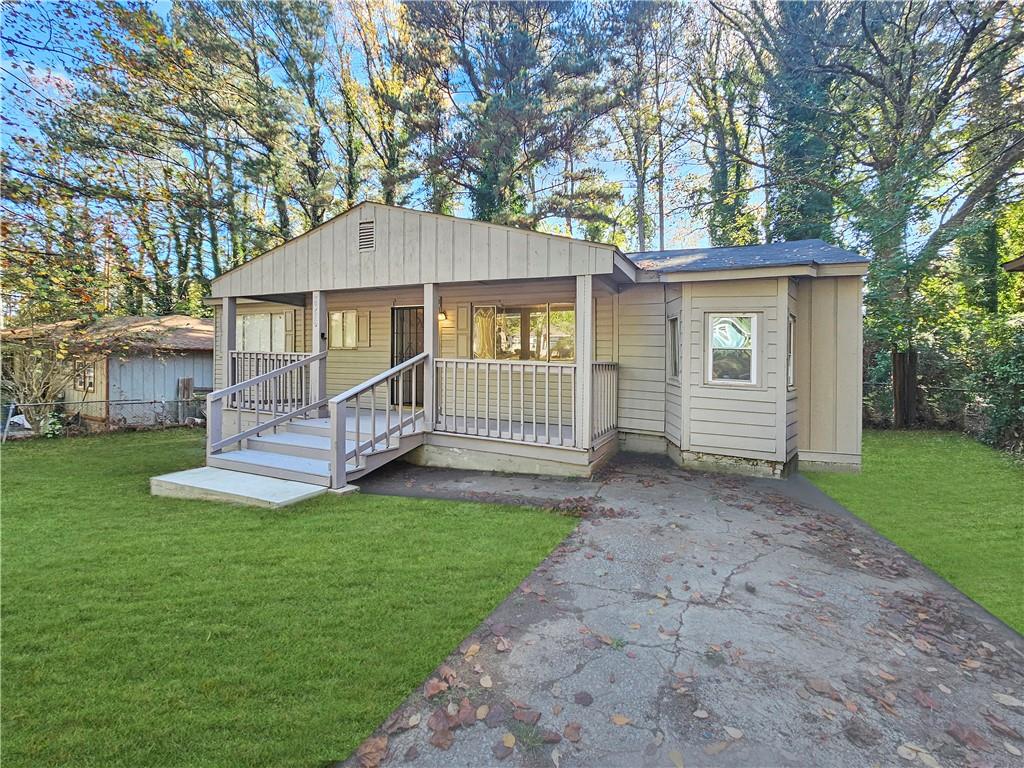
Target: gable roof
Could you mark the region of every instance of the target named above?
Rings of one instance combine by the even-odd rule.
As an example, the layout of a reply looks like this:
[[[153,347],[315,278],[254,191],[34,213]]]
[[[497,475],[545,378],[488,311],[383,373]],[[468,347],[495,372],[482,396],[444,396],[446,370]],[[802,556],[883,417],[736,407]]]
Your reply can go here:
[[[0,339],[6,342],[16,342],[45,337],[56,338],[74,333],[85,339],[93,340],[99,345],[109,341],[116,341],[119,349],[183,351],[212,351],[214,347],[214,329],[213,320],[209,318],[198,318],[186,315],[153,316],[114,316],[101,318],[95,321],[71,320],[13,328],[0,329]]]
[[[640,269],[661,274],[721,270],[736,270],[762,268],[867,263],[868,259],[856,253],[836,247],[818,239],[810,239],[748,246],[716,247],[627,253],[627,257]]]
[[[1005,271],[1024,271],[1024,255],[1005,262],[1001,265]]]

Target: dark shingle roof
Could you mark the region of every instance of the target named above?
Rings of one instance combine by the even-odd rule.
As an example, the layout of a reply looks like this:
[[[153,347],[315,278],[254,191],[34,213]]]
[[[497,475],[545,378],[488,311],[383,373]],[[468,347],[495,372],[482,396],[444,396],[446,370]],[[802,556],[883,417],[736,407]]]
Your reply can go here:
[[[856,253],[839,248],[816,239],[758,245],[637,252],[626,254],[629,259],[641,269],[662,273],[687,272],[813,265],[865,263],[869,260]]]

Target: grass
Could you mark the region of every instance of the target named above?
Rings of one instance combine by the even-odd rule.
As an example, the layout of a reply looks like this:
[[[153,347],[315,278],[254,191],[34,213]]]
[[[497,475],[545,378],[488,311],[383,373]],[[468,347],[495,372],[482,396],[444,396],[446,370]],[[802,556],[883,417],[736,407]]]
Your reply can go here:
[[[32,442],[3,448],[2,759],[3,766],[316,766],[344,757],[572,530],[574,520],[526,508],[369,496],[323,497],[279,511],[149,497],[148,477],[202,463],[201,435],[187,430]]]
[[[863,469],[862,474],[804,473],[815,484],[877,530],[1018,631],[1024,632],[1024,470],[999,452],[955,433],[920,431],[911,432],[865,431],[863,443]]]

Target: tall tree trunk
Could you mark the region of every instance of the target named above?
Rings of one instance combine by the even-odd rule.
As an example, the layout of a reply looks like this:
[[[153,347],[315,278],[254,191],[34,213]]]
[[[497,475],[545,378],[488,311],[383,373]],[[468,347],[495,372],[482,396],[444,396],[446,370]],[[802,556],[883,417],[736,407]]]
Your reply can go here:
[[[911,345],[906,351],[892,350],[893,424],[895,428],[908,428],[914,426],[917,421],[917,399],[918,395],[917,378],[917,349]]]

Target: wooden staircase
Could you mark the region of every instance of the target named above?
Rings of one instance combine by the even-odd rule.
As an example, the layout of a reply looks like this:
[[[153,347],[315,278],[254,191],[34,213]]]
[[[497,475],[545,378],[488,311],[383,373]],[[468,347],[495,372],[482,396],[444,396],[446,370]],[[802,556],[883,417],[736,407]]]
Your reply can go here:
[[[351,482],[421,445],[430,403],[416,403],[416,393],[430,390],[423,386],[430,355],[420,354],[336,396],[323,398],[325,351],[291,362],[207,395],[207,467],[342,490],[352,488]],[[225,421],[234,422],[235,430],[225,436]]]
[[[269,432],[245,438],[241,448],[208,456],[207,465],[224,469],[331,487],[332,427],[330,418],[298,417],[272,428]],[[399,434],[397,423],[386,425],[387,418],[378,411],[374,417],[376,429],[370,430],[370,414],[366,412],[348,416],[345,445],[345,476],[348,481],[357,479],[421,445],[423,441],[422,415],[414,425],[410,417],[405,418],[405,429]],[[358,438],[354,422],[358,418],[361,423]],[[392,420],[397,420],[397,414],[392,410]]]

